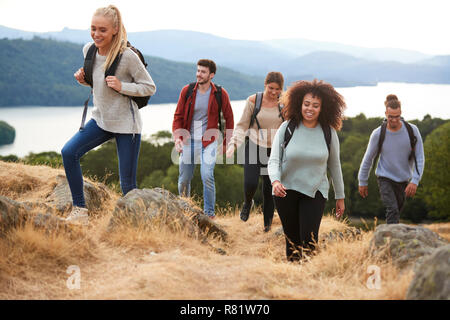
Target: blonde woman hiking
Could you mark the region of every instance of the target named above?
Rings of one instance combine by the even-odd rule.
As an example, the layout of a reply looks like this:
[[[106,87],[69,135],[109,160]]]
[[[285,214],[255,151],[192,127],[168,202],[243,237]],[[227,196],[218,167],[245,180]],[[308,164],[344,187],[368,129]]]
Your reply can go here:
[[[83,179],[80,164],[80,158],[90,150],[113,138],[116,142],[119,161],[119,171],[121,188],[124,195],[137,186],[136,180],[137,166],[141,138],[142,122],[137,103],[134,99],[138,97],[150,96],[155,93],[156,87],[151,77],[137,54],[127,46],[127,34],[119,11],[117,7],[111,5],[107,7],[97,9],[93,14],[90,31],[93,42],[85,45],[83,49],[83,54],[85,58],[92,52],[92,73],[80,68],[74,75],[79,84],[93,87],[93,103],[92,118],[84,126],[83,122],[79,131],[66,143],[61,152],[67,179],[70,187],[73,201],[73,208],[66,221],[70,223],[88,224],[88,213],[83,192]],[[110,71],[114,64],[116,69],[113,76]]]

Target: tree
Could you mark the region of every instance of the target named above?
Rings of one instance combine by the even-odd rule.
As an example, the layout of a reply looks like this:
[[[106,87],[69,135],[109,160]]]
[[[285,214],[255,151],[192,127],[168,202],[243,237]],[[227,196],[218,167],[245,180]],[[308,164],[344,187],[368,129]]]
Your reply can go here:
[[[448,196],[450,192],[450,131],[450,122],[447,122],[436,129],[429,134],[424,144],[425,158],[425,168],[418,196],[424,199],[425,201],[432,209],[429,215],[430,217],[443,220],[450,220],[450,197]]]
[[[0,121],[0,145],[9,144],[13,143],[15,139],[15,129],[7,123],[4,121]]]

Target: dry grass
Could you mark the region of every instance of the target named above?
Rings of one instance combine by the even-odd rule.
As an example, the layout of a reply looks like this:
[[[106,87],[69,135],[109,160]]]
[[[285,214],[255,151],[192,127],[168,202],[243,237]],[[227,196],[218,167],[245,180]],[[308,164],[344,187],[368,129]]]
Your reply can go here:
[[[263,233],[263,216],[254,210],[246,223],[239,220],[239,211],[232,209],[217,218],[216,222],[224,227],[229,235],[229,240],[225,242],[210,238],[207,244],[186,234],[183,230],[178,230],[156,223],[151,228],[143,229],[124,227],[112,232],[107,231],[114,202],[118,195],[114,195],[106,211],[99,214],[88,228],[73,228],[66,232],[47,232],[34,229],[30,224],[12,231],[0,240],[0,299],[404,299],[407,289],[412,278],[412,272],[401,272],[389,262],[376,260],[368,257],[367,251],[372,232],[363,233],[361,240],[347,239],[328,243],[326,247],[322,245],[315,256],[303,264],[287,263],[285,256],[283,236],[278,236],[274,233],[281,225],[277,215],[275,215],[272,232]],[[39,180],[27,194],[34,190],[42,193],[58,170],[47,168],[35,167],[36,172],[25,165],[19,172]],[[377,265],[381,271],[381,288],[377,290],[368,289],[366,282],[369,276],[367,270],[370,265]],[[70,275],[66,271],[70,265],[79,266],[81,273],[81,288],[77,290],[68,289],[66,282]],[[346,229],[346,225],[330,217],[323,217],[320,233]],[[20,201],[24,192],[10,189]],[[223,248],[227,255],[221,255],[213,248]],[[0,179],[2,188],[6,185],[4,177]],[[448,228],[450,223],[436,228]]]

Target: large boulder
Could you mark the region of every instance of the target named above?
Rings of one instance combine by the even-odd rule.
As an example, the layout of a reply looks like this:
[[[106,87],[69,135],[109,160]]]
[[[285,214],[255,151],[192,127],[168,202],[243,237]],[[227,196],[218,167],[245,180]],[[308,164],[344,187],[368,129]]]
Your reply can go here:
[[[50,231],[58,230],[61,228],[66,228],[66,223],[62,218],[55,214],[51,207],[41,203],[36,203],[26,202],[24,203],[13,200],[3,196],[0,196],[0,236],[4,236],[4,234],[13,228],[22,227],[27,221],[31,221],[32,225],[36,228],[41,228]]]
[[[15,228],[21,225],[26,221],[27,217],[27,213],[30,209],[28,206],[3,196],[0,196],[0,236],[2,236],[8,231],[12,228]]]
[[[416,272],[408,290],[406,297],[406,299],[419,300],[450,300],[450,244],[437,249],[421,263]]]
[[[56,178],[56,186],[48,197],[49,203],[56,208],[59,212],[64,212],[68,210],[72,207],[72,198],[71,193],[66,177],[63,175],[58,175]],[[83,186],[86,205],[89,210],[93,210],[101,208],[105,200],[109,200],[110,196],[106,186],[100,183],[93,184],[85,179]]]
[[[181,229],[187,231],[189,235],[196,236],[212,234],[226,241],[227,233],[222,227],[203,214],[202,210],[194,206],[188,201],[174,195],[168,191],[160,188],[152,189],[134,189],[118,200],[110,221],[108,230],[112,230],[118,226],[123,225],[127,225],[135,227],[144,227],[153,225],[156,223],[164,224],[174,229]]]
[[[410,267],[416,268],[423,260],[434,252],[438,248],[449,243],[446,240],[441,238],[438,234],[426,228],[419,226],[414,226],[403,224],[382,224],[376,228],[369,247],[369,255],[384,258],[391,258],[394,264],[401,268]]]

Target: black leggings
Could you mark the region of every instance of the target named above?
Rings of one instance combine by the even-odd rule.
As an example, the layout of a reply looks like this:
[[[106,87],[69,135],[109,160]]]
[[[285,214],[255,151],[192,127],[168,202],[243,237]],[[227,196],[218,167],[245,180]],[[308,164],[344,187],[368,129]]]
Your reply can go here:
[[[245,146],[244,180],[244,200],[247,205],[250,205],[256,192],[258,185],[260,175],[262,174],[263,213],[264,219],[264,226],[269,226],[271,225],[274,213],[274,203],[272,195],[272,187],[270,179],[267,173],[267,165],[270,155],[271,149],[258,146],[248,139]]]
[[[306,253],[311,252],[315,249],[315,245],[318,241],[318,233],[326,201],[326,200],[319,191],[316,192],[315,199],[293,190],[286,190],[287,194],[284,198],[274,196],[276,207],[282,224],[286,239],[286,253],[288,261],[297,261],[301,259],[304,252]]]

